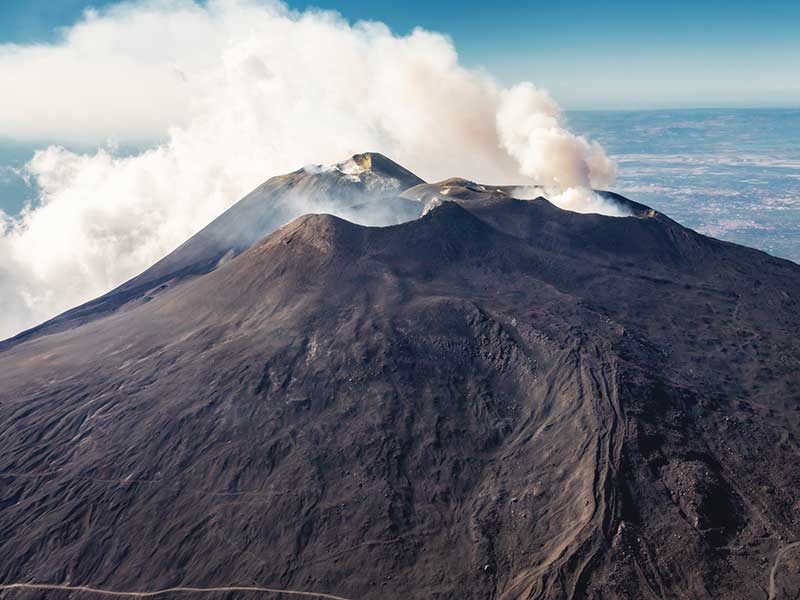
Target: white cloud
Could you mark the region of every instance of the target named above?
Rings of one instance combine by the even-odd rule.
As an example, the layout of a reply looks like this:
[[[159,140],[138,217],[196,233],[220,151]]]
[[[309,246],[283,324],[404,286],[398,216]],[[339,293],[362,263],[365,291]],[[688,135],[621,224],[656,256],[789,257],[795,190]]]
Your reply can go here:
[[[557,200],[563,196],[576,206],[590,185],[608,185],[614,169],[600,147],[566,131],[555,101],[529,83],[504,91],[486,74],[462,68],[450,39],[421,29],[399,38],[380,23],[349,24],[331,12],[292,13],[282,4],[249,0],[217,0],[201,6],[188,1],[152,0],[120,5],[99,14],[94,13],[67,31],[57,46],[0,47],[0,80],[15,82],[14,92],[0,98],[0,136],[90,143],[112,137],[124,142],[164,138],[159,146],[126,158],[106,149],[82,155],[53,146],[37,153],[26,169],[42,191],[39,202],[13,222],[6,222],[0,241],[1,338],[102,293],[138,273],[175,247],[267,177],[313,163],[333,163],[357,152],[379,150],[430,181],[456,175],[491,183],[542,184]]]
[[[530,177],[548,189],[563,190],[570,188],[589,188],[593,185],[603,187],[613,182],[615,175],[615,166],[606,156],[599,144],[590,142],[565,129],[560,108],[547,93],[537,89],[532,83],[524,82],[501,92],[497,118],[497,126],[502,146],[518,161],[521,173]]]
[[[63,39],[57,45],[0,45],[0,74],[8,85],[0,96],[0,131],[4,137],[21,140],[87,144],[104,142],[111,136],[135,142],[151,142],[163,139],[170,125],[185,124],[190,98],[202,89],[205,69],[218,59],[224,42],[210,12],[189,1],[165,1],[159,2],[124,3],[110,8],[101,15],[93,11],[87,12],[83,20],[65,31]]]

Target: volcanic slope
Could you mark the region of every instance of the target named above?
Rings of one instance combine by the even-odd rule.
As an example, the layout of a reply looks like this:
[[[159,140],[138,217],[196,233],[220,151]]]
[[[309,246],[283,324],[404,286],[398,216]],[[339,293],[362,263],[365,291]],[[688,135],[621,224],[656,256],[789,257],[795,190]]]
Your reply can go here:
[[[244,251],[254,243],[289,221],[304,214],[320,212],[337,214],[351,221],[367,225],[391,225],[417,218],[423,207],[417,200],[399,197],[404,190],[424,184],[423,180],[380,154],[362,153],[334,166],[311,165],[285,175],[274,177],[259,186],[182,245],[141,274],[106,294],[12,338],[16,342],[44,332],[51,332],[71,327],[116,310],[134,301],[149,297],[178,282],[210,271]],[[10,343],[0,341],[0,349]]]
[[[800,379],[800,267],[760,252],[702,236],[645,207],[608,194],[634,216],[619,218],[563,212],[544,199],[517,201],[505,190],[458,180],[428,185],[409,179],[406,187],[385,197],[429,205],[423,217],[388,227],[367,227],[324,214],[302,216],[221,262],[177,278],[155,293],[98,309],[90,303],[79,320],[62,319],[5,343],[0,358],[0,584],[45,583],[129,591],[187,587],[253,586],[318,592],[355,599],[518,600],[568,598],[794,598],[798,594]],[[0,592],[2,598],[83,598],[86,593],[15,589]],[[166,594],[170,597],[244,598],[222,591]]]

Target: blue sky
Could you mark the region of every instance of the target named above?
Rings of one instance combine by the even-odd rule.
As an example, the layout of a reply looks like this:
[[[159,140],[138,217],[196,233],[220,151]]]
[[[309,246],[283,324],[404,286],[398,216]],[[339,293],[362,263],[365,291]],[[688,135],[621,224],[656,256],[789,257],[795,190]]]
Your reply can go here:
[[[611,108],[800,106],[800,2],[793,0],[742,1],[726,0],[640,2],[625,0],[601,2],[515,2],[455,1],[317,0],[312,2],[292,0],[289,5],[300,10],[312,6],[340,11],[349,20],[369,19],[383,21],[400,34],[419,26],[451,35],[465,64],[485,68],[505,84],[527,78],[550,90],[564,107],[578,109]],[[102,0],[4,0],[0,5],[0,41],[28,44],[55,40],[59,28],[75,22],[85,8],[113,4]]]

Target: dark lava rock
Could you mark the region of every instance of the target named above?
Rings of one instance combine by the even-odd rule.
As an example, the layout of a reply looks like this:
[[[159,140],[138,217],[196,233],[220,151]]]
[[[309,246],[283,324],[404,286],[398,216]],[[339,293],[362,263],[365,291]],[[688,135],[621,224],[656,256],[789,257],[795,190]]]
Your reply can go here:
[[[634,216],[617,218],[560,211],[544,199],[517,201],[504,190],[452,179],[453,196],[418,218],[434,189],[382,156],[359,155],[335,171],[306,169],[271,180],[147,272],[107,295],[1,344],[0,361],[0,583],[51,582],[124,590],[251,585],[324,592],[351,599],[750,598],[796,597],[799,529],[800,448],[800,267],[757,251],[704,237],[641,205],[616,197]],[[325,214],[293,218],[290,195],[298,192],[322,200],[333,196],[357,213],[387,208],[380,227],[365,227]],[[3,598],[78,598],[79,592],[0,591]],[[221,593],[194,597],[256,597]]]

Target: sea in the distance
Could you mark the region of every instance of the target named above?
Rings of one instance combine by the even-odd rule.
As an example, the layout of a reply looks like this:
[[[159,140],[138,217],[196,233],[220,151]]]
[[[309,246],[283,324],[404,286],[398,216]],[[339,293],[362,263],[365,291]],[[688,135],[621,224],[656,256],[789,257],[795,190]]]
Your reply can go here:
[[[618,178],[613,190],[657,209],[685,225],[708,235],[761,249],[771,254],[800,263],[800,109],[692,109],[686,110],[614,111],[569,111],[567,115],[570,128],[601,143],[618,164]],[[33,155],[33,146],[0,141],[0,209],[11,215],[18,213],[27,202],[34,201],[36,194],[19,175],[21,166]]]
[[[773,255],[800,262],[800,109],[696,109],[692,110],[626,111],[585,111],[567,113],[571,129],[601,143],[618,163],[618,178],[613,190],[658,210],[684,225],[711,236],[761,249]]]

